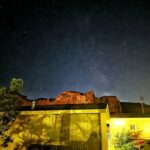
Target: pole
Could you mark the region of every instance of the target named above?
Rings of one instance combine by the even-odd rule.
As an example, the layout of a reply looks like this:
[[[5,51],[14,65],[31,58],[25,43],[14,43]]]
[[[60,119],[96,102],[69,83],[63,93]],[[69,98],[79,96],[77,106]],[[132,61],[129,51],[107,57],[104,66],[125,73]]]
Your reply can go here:
[[[142,113],[144,114],[145,113],[144,108],[143,101],[144,103],[144,98],[142,97],[140,97],[140,101],[142,109]]]

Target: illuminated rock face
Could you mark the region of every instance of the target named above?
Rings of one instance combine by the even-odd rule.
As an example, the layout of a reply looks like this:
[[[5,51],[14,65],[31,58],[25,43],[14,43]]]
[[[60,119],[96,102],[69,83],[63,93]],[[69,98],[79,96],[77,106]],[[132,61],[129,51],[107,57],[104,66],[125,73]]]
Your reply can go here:
[[[93,91],[91,91],[84,93],[77,92],[71,91],[66,91],[64,92],[59,95],[54,99],[38,98],[40,99],[35,100],[35,105],[37,106],[41,106],[56,105],[63,104],[61,105],[66,104],[88,104],[95,103],[95,96]],[[32,101],[27,99],[27,98],[17,104],[20,106],[32,106]]]
[[[52,103],[59,104],[83,104],[90,103],[94,103],[95,96],[94,95],[93,91],[91,91],[84,93],[74,92],[70,91],[66,91],[60,94],[60,95],[56,97],[56,100]]]
[[[92,104],[96,103],[99,104],[104,103],[108,104],[109,108],[109,111],[112,113],[117,113],[122,112],[120,102],[116,96],[104,96],[96,99],[93,91],[91,91],[83,93],[71,91],[67,91],[63,92],[55,98],[53,99],[40,98],[36,100],[35,101],[35,107],[38,106],[44,106],[57,105],[74,104]],[[32,106],[33,102],[30,100],[25,99],[25,100],[19,103],[17,103],[21,106]]]
[[[108,103],[109,109],[110,112],[113,113],[117,113],[122,112],[120,102],[116,96],[104,96],[99,98],[100,102],[104,103]]]

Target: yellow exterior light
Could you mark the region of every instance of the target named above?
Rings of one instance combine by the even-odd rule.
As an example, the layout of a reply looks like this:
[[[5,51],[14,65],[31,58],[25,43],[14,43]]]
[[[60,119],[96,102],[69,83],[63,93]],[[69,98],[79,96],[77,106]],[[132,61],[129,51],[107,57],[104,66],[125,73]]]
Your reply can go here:
[[[134,139],[141,138],[139,139],[146,140],[150,140],[150,118],[146,117],[141,118],[135,117],[131,118],[127,117],[129,118],[118,118],[118,116],[111,118],[110,119],[110,141],[109,150],[114,150],[113,143],[113,139],[117,133],[121,133],[119,132],[123,131],[132,133]]]
[[[125,120],[123,119],[119,119],[121,120],[115,120],[114,122],[114,126],[118,127],[119,126],[124,126],[125,124]]]

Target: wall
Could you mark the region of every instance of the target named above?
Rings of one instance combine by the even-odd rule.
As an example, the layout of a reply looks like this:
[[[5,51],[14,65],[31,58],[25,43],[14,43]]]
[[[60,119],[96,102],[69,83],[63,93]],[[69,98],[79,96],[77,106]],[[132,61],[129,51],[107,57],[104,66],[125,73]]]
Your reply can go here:
[[[104,109],[105,110],[93,109],[94,110],[88,109],[90,110],[63,110],[55,111],[57,110],[41,111],[27,111],[21,112],[21,115],[16,119],[15,123],[9,132],[12,136],[14,139],[14,143],[9,145],[9,150],[14,149],[14,146],[18,146],[17,150],[18,148],[19,150],[19,145],[27,145],[28,144],[32,141],[32,143],[36,143],[38,140],[38,143],[45,144],[47,141],[49,144],[56,145],[62,145],[69,144],[73,145],[75,149],[79,149],[79,147],[83,149],[101,150],[107,150],[107,141],[106,124],[108,117],[107,111]]]
[[[118,132],[123,131],[121,130],[130,131],[133,133],[140,133],[140,137],[138,138],[143,139],[150,139],[150,118],[111,118],[110,121],[110,131],[111,141],[110,141],[112,145],[113,138],[117,133]],[[111,146],[110,150],[114,149]]]

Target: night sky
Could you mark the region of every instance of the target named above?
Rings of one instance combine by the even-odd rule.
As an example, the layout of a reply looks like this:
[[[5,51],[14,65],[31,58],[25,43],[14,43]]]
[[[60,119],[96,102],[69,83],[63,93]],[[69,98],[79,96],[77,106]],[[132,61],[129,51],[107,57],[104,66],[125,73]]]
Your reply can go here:
[[[7,86],[12,77],[21,78],[24,80],[24,86],[23,93],[32,99],[43,97],[48,98],[57,96],[60,93],[67,90],[72,91],[87,92],[85,91],[94,90],[95,95],[98,97],[106,95],[115,95],[122,101],[139,102],[139,97],[143,95],[145,103],[150,103],[150,8],[149,1],[139,0],[66,0],[44,0],[40,1],[16,0],[11,1],[7,0],[0,0],[0,86]]]

